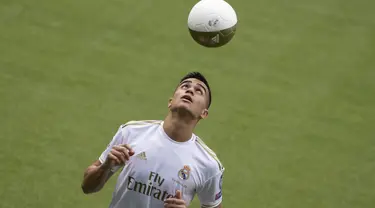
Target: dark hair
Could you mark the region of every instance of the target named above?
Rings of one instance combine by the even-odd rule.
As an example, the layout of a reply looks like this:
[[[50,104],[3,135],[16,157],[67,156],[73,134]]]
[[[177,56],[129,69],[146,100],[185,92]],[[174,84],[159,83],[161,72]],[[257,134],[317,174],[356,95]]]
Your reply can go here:
[[[209,99],[208,108],[210,107],[212,98],[211,97],[211,92],[210,87],[207,80],[206,79],[200,72],[191,72],[189,73],[183,77],[180,81],[181,84],[184,80],[192,78],[197,79],[204,83],[207,86],[209,94]]]

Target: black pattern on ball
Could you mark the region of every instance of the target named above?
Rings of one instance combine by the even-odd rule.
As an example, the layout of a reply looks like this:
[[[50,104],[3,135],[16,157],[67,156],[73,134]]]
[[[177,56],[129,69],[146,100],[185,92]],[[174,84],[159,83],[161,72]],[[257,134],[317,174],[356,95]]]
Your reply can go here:
[[[190,33],[193,39],[199,44],[206,47],[210,47],[212,48],[216,47],[220,47],[226,44],[231,41],[235,34],[237,24],[233,25],[235,26],[220,31],[212,32],[201,32],[195,31],[189,28]]]

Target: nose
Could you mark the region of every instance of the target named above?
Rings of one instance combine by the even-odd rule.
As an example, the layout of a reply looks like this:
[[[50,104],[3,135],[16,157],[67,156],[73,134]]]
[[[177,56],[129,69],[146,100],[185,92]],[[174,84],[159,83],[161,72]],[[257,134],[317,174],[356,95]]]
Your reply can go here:
[[[186,93],[191,94],[193,96],[194,95],[192,90],[190,88],[186,90]]]

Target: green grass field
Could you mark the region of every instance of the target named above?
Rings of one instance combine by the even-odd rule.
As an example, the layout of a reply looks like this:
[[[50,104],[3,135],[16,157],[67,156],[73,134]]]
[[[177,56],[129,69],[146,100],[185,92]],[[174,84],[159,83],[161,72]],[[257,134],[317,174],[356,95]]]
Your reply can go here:
[[[205,74],[213,87],[213,102],[209,118],[201,123],[197,132],[218,155],[226,168],[223,207],[283,208],[375,208],[375,2],[370,0],[299,0],[281,1],[259,0],[246,1],[234,0],[228,2],[236,9],[239,19],[237,34],[231,43],[219,49],[207,49],[196,44],[189,35],[186,22],[189,11],[196,1],[183,1],[69,0],[54,1],[44,0],[0,0],[0,204],[0,208],[83,207],[92,208],[107,207],[115,184],[113,178],[102,191],[94,195],[83,195],[80,186],[84,169],[100,155],[120,125],[130,120],[163,119],[167,111],[167,102],[181,76],[190,71],[197,70]],[[196,199],[191,207],[199,207]]]

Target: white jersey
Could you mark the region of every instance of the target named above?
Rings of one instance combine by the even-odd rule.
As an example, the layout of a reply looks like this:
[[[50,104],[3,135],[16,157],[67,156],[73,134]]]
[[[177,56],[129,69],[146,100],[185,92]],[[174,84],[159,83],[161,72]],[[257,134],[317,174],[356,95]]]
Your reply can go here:
[[[133,149],[135,153],[126,164],[119,175],[109,208],[160,208],[164,205],[163,201],[169,197],[174,196],[177,190],[182,191],[182,196],[188,206],[196,193],[203,208],[204,207],[214,207],[220,204],[222,200],[222,180],[224,168],[213,151],[206,146],[199,137],[193,134],[192,138],[185,142],[177,142],[168,137],[163,128],[163,121],[132,121],[121,126],[106,149],[101,155],[99,159],[103,164],[108,153],[114,145],[129,144]],[[111,171],[116,171],[121,167],[117,167]]]

